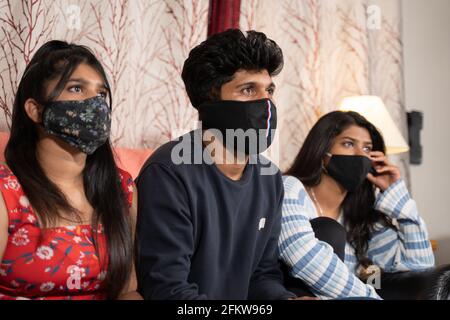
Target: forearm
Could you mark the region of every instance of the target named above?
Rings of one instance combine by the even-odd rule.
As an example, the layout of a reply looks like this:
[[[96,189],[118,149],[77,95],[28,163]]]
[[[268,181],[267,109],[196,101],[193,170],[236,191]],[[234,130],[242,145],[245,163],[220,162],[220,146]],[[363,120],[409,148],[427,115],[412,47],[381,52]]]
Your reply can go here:
[[[309,241],[305,239],[300,239],[295,243],[289,244],[289,249],[285,249],[282,253],[282,258],[291,270],[291,275],[304,281],[312,290],[316,295],[324,299],[352,297],[366,297],[379,298],[373,287],[364,283],[354,275],[340,259],[334,253],[331,246],[312,237]]]
[[[389,227],[385,227],[374,235],[369,243],[368,256],[373,262],[387,272],[392,272],[416,270],[423,270],[434,266],[434,257],[430,243],[426,232],[421,231],[419,227],[415,224],[411,224],[408,226],[401,226],[405,223],[399,223],[399,229],[395,230]]]
[[[299,181],[289,178],[284,182],[290,182],[285,185],[288,191],[284,201],[283,208],[282,226],[279,241],[280,256],[284,262],[290,269],[291,275],[301,280],[313,290],[316,295],[325,298],[362,297],[378,297],[374,289],[357,278],[337,256],[330,245],[317,239],[309,219],[310,214],[304,200],[300,200],[300,197],[305,197],[306,193]],[[289,192],[292,188],[293,192]]]
[[[385,192],[377,197],[375,209],[392,219],[396,225],[396,230],[386,226],[377,226],[373,236],[369,244],[369,257],[381,267],[389,272],[413,270],[422,270],[434,266],[434,257],[425,223],[419,215],[415,201],[411,198],[404,182],[400,180],[388,188]]]
[[[391,219],[400,220],[404,220],[418,224],[420,223],[420,219],[416,204],[414,200],[411,197],[404,181],[400,179],[387,188],[384,192],[381,192],[377,195],[375,203],[375,210],[382,212]]]

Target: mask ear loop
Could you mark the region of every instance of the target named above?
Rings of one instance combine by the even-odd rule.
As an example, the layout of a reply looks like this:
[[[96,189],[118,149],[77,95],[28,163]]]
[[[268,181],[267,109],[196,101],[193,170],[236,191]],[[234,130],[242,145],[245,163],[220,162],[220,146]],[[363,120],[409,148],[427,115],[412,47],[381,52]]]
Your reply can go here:
[[[327,175],[328,173],[328,172],[324,164],[324,160],[322,158],[322,165],[321,165],[323,170]],[[328,152],[326,153],[325,154],[325,155],[330,157],[331,159],[332,155],[332,154]]]
[[[49,102],[44,102],[46,103],[39,103],[39,104],[41,107],[42,108],[40,113],[41,121],[39,124],[45,129],[44,122],[44,114],[47,109]]]

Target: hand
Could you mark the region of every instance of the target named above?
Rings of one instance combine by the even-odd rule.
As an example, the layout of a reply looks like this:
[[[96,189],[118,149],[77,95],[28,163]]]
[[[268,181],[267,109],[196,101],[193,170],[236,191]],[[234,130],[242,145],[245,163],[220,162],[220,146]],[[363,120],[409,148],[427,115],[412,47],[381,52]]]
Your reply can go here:
[[[367,179],[382,191],[386,190],[390,186],[401,178],[400,171],[397,167],[391,164],[387,159],[383,152],[378,151],[374,151],[370,153],[369,157],[372,161],[374,167],[378,175],[376,176],[368,172]]]

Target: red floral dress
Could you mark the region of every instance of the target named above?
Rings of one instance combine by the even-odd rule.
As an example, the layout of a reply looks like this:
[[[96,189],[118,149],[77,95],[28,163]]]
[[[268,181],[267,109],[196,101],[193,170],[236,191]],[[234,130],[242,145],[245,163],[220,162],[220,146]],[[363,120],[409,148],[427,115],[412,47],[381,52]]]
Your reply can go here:
[[[44,229],[39,226],[36,216],[16,177],[8,167],[0,164],[0,189],[7,208],[9,220],[8,237],[7,245],[0,266],[0,299],[104,299],[103,282],[106,275],[106,268],[105,259],[107,259],[106,240],[101,225],[98,229],[98,256],[92,241],[94,232],[90,225],[67,226]],[[119,169],[121,181],[130,206],[132,201],[133,191],[133,180],[127,172]]]

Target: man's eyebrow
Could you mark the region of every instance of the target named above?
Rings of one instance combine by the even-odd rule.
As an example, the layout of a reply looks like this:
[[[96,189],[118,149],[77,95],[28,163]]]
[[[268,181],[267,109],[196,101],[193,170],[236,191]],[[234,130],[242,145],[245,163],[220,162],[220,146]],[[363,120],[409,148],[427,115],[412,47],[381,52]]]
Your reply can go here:
[[[257,85],[258,83],[254,81],[248,81],[250,82],[243,83],[237,86],[239,89],[239,87],[248,86],[250,85],[253,86]],[[276,88],[276,85],[272,82],[266,87],[269,88]]]
[[[244,83],[243,83],[237,86],[237,87],[241,87],[250,85],[255,86],[256,84],[256,82],[252,81]]]

